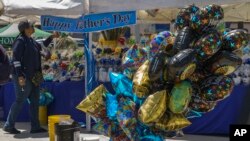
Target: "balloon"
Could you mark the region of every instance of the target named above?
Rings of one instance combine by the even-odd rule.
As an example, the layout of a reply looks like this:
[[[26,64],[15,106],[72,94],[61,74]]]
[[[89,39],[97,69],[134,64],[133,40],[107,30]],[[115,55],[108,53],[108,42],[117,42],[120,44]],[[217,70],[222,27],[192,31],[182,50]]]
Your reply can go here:
[[[193,95],[189,104],[189,108],[195,111],[204,113],[213,110],[217,103],[216,101],[206,101],[206,99],[196,94],[197,95]]]
[[[112,126],[110,121],[106,119],[102,119],[104,120],[100,120],[93,126],[93,130],[99,133],[100,134],[110,137],[111,137],[112,133]]]
[[[176,50],[176,52],[179,51],[189,48],[190,43],[192,42],[194,38],[194,34],[191,28],[186,26],[187,27],[182,28],[184,29],[179,30],[179,31],[174,43],[174,50]]]
[[[239,68],[242,63],[242,59],[233,53],[227,51],[224,51],[220,52],[214,56],[209,60],[207,61],[210,62],[205,64],[208,64],[207,69],[212,73],[218,75],[228,75],[232,73],[237,69]]]
[[[202,32],[208,28],[210,20],[208,16],[203,12],[197,12],[196,14],[191,17],[190,26],[191,28],[197,32],[197,33],[202,34]]]
[[[107,93],[106,96],[106,113],[109,119],[111,120],[115,120],[116,118],[116,114],[118,109],[118,105],[117,96],[115,95],[113,95],[109,93]]]
[[[206,101],[216,101],[224,99],[228,96],[229,96],[234,86],[234,82],[232,78],[225,76],[213,76],[209,77],[203,81],[200,87],[201,87],[201,96],[205,98]]]
[[[223,37],[223,49],[231,51],[238,49],[242,47],[245,47],[248,43],[248,37],[246,31],[237,29],[238,30],[233,30],[226,33]]]
[[[171,91],[171,94],[169,104],[169,108],[171,112],[176,113],[183,113],[187,107],[190,101],[192,93],[192,87],[189,81],[183,81],[179,83],[176,83]]]
[[[195,70],[196,69],[195,58],[195,53],[193,49],[186,49],[182,51],[181,51],[173,57],[171,59],[168,66],[168,80],[173,81],[179,82],[179,81],[187,79]]]
[[[121,127],[128,137],[130,139],[133,141],[139,137],[138,133],[135,131],[137,123],[137,121],[135,111],[135,103],[133,103],[130,99],[126,98],[121,98],[119,102],[119,109],[117,113],[117,119],[119,123],[120,127]]]
[[[203,10],[208,17],[212,19],[219,20],[223,19],[224,18],[224,14],[223,9],[220,5],[211,4],[213,5],[209,5],[205,6],[205,8]]]
[[[133,92],[140,98],[146,98],[149,94],[150,86],[150,82],[148,70],[149,70],[149,61],[147,60],[137,71],[134,76],[133,81]]]
[[[147,58],[147,53],[141,48],[136,45],[135,45],[131,47],[124,55],[122,59],[122,67],[125,69],[129,69],[130,72],[131,70],[132,75],[141,65],[141,64],[145,62]],[[127,75],[128,76],[132,79],[131,75]]]
[[[101,85],[96,88],[82,101],[80,103],[76,108],[91,115],[92,116],[98,118],[102,118],[106,117],[106,110],[105,106],[104,97],[106,95],[107,91],[103,84]]]
[[[189,12],[184,10],[180,10],[180,11],[177,16],[175,22],[175,26],[176,26],[178,30],[180,30],[186,26],[189,26],[190,18],[190,13]]]
[[[190,121],[189,121],[181,114],[175,114],[168,112],[170,113],[164,114],[164,115],[159,122],[158,121],[155,125],[156,128],[161,130],[168,131],[175,131],[186,127],[190,125],[191,124]]]
[[[140,108],[138,113],[138,117],[140,120],[141,121],[146,124],[154,122],[157,122],[165,112],[167,107],[166,108],[167,102],[167,94],[165,90],[163,90],[158,92],[157,92],[149,96]]]
[[[198,12],[198,11],[201,9],[193,4],[191,5],[189,5],[189,6],[185,8],[185,11],[189,12],[190,14],[194,14]]]
[[[168,61],[169,60],[168,57],[167,53],[163,51],[158,52],[155,56],[154,56],[152,61],[150,61],[148,73],[149,77],[151,81],[158,81],[162,78],[163,74],[164,67]]]
[[[195,43],[194,48],[196,49],[197,53],[198,56],[197,56],[200,61],[204,61],[211,57],[212,56],[220,49],[222,44],[220,35],[219,34],[217,31],[212,31],[209,33],[205,34]]]

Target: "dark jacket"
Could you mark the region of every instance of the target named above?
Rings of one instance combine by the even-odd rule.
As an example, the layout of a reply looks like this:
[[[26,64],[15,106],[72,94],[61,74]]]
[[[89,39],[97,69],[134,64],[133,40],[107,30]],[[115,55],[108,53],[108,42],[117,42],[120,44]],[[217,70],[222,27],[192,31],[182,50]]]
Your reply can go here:
[[[33,39],[23,35],[21,35],[14,41],[13,48],[13,64],[14,68],[13,70],[13,74],[19,76],[23,76],[31,80],[35,73],[40,71],[41,73],[41,55],[40,51],[42,50],[42,46],[43,46],[47,47],[51,42],[53,40],[52,37],[47,38],[43,43],[43,45],[40,44]]]

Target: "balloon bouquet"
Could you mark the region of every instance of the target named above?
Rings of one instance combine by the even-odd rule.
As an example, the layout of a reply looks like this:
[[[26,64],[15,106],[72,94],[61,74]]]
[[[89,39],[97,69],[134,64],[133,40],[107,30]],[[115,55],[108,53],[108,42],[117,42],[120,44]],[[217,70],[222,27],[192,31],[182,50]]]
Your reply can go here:
[[[176,131],[181,129],[190,125],[191,123],[188,119],[210,111],[214,108],[218,102],[229,96],[234,86],[234,82],[230,76],[242,63],[241,57],[233,52],[247,45],[247,35],[245,31],[241,30],[234,30],[226,32],[217,27],[223,17],[223,10],[220,6],[212,4],[200,9],[193,4],[181,10],[177,16],[176,21],[176,25],[178,32],[177,36],[168,31],[161,32],[153,39],[149,58],[145,57],[145,53],[139,48],[134,46],[125,54],[123,63],[126,67],[124,74],[110,73],[110,77],[112,85],[116,93],[111,95],[102,84],[98,87],[87,96],[77,107],[79,109],[96,118],[98,123],[93,128],[100,133],[110,137],[113,141],[120,141],[133,140],[131,141],[144,140],[161,141],[171,131]]]

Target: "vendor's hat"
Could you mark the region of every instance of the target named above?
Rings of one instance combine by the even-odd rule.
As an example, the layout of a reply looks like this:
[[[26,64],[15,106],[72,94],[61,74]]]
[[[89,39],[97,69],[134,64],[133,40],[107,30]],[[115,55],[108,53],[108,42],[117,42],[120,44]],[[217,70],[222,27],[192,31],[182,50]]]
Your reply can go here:
[[[23,32],[24,32],[24,30],[28,28],[33,27],[34,24],[35,23],[27,20],[23,20],[25,21],[20,21],[18,25],[18,29],[20,33]]]

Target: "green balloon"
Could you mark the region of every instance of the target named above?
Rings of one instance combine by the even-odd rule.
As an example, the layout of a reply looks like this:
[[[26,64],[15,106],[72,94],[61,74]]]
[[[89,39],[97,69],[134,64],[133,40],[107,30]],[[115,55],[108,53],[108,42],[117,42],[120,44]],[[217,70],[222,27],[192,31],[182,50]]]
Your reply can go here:
[[[180,113],[184,112],[188,105],[191,99],[192,91],[192,86],[190,82],[188,81],[181,81],[180,83],[176,83],[173,88],[171,92],[170,100],[169,105],[169,109],[174,113]]]

